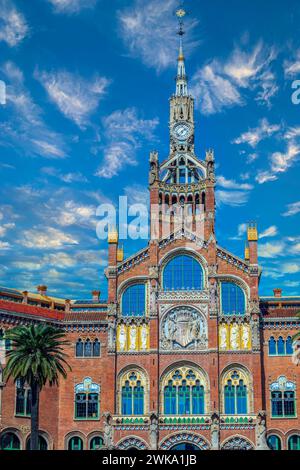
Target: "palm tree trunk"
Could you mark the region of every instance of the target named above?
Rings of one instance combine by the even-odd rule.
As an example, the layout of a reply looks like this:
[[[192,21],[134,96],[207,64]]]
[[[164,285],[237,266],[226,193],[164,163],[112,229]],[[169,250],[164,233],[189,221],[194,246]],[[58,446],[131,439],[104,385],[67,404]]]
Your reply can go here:
[[[40,392],[39,387],[37,383],[34,383],[31,388],[32,399],[31,410],[31,447],[30,445],[31,450],[39,450],[39,394]]]

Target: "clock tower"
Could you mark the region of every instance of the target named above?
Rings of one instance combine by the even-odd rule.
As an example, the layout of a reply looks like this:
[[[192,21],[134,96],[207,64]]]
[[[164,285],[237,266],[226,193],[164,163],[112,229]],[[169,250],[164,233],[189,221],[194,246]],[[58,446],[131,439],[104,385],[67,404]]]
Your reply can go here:
[[[150,172],[149,176],[151,209],[151,240],[166,239],[167,233],[174,234],[178,232],[178,213],[179,219],[189,220],[190,230],[206,240],[214,240],[215,204],[215,196],[214,191],[215,185],[214,154],[211,150],[206,152],[205,159],[201,160],[195,155],[195,144],[194,99],[188,90],[188,78],[186,72],[183,45],[183,19],[186,14],[185,9],[179,8],[176,13],[179,20],[179,50],[177,62],[176,89],[170,100],[170,119],[169,123],[170,137],[170,148],[168,157],[160,163],[157,151],[150,154]],[[154,226],[159,228],[153,229]]]

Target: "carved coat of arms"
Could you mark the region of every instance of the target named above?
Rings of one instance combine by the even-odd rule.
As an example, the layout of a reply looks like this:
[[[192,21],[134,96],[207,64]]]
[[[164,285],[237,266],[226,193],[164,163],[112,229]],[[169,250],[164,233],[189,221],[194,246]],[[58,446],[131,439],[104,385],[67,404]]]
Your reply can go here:
[[[162,333],[161,344],[162,349],[203,349],[206,347],[207,343],[206,322],[200,312],[191,307],[176,307],[169,312],[164,318],[162,322],[161,333]]]

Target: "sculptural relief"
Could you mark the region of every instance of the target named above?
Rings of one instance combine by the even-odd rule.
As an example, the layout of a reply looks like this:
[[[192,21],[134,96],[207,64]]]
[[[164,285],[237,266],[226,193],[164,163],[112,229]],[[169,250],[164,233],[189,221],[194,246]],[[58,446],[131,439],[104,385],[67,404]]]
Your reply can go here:
[[[176,307],[166,314],[162,321],[161,328],[162,339],[161,340],[161,349],[205,349],[207,345],[207,337],[206,322],[203,316],[195,309],[191,307],[184,307]]]
[[[239,326],[237,323],[233,323],[231,327],[230,334],[230,346],[232,350],[238,350],[240,346],[239,331]]]
[[[133,351],[137,350],[137,329],[136,325],[132,324],[130,327],[129,334],[129,350]]]
[[[119,342],[119,349],[120,351],[124,351],[126,350],[127,342],[127,329],[125,325],[123,324],[122,323],[119,327],[119,338],[118,336]]]

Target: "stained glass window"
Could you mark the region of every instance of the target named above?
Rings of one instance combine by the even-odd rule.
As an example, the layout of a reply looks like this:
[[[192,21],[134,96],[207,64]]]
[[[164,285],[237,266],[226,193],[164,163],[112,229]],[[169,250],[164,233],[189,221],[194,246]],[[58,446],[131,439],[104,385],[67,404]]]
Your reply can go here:
[[[271,401],[272,417],[291,417],[295,416],[295,391],[273,391],[271,394]]]
[[[99,415],[99,397],[98,393],[77,393],[75,396],[75,418],[85,420],[98,419]]]
[[[286,340],[286,354],[288,355],[292,355],[293,353],[293,344],[292,337],[290,336],[288,336]]]
[[[46,440],[43,436],[39,436],[39,449],[40,451],[44,451],[48,450],[48,445]],[[26,445],[26,450],[30,450],[31,442],[30,436],[29,438]]]
[[[25,385],[23,380],[22,379],[18,379],[16,383],[16,404],[15,409],[16,415],[23,416],[30,416],[31,414],[31,391],[29,387]]]
[[[122,296],[122,316],[144,316],[146,308],[146,295],[145,284],[136,284],[127,288],[124,292]]]
[[[92,438],[90,442],[90,450],[97,450],[102,448],[104,444],[104,441],[102,437],[100,436],[96,436]]]
[[[185,255],[181,255],[173,258],[169,262],[164,269],[163,276],[163,286],[164,290],[173,291],[187,290],[185,291],[193,290],[203,290],[203,271],[201,266],[197,260],[191,256]]]
[[[233,283],[227,282],[222,282],[221,285],[222,312],[225,315],[244,315],[246,310],[245,297],[244,291],[237,285]]]
[[[281,336],[278,338],[277,345],[277,349],[278,355],[285,355],[285,342]]]
[[[224,410],[225,414],[234,415],[244,415],[248,413],[248,391],[243,379],[240,379],[239,373],[235,371],[232,375],[232,380],[228,380],[224,388]]]
[[[20,450],[21,448],[21,446],[19,438],[15,434],[11,432],[6,432],[8,433],[3,434],[1,438],[1,450]]]
[[[269,342],[269,355],[275,355],[277,354],[277,350],[276,339],[275,341],[274,337],[270,337]]]
[[[296,451],[300,451],[300,435],[292,435],[294,436],[290,436],[288,440],[288,450]]]
[[[95,339],[93,342],[89,339],[85,340],[79,339],[76,343],[76,348],[75,353],[77,358],[86,357],[90,358],[93,357],[100,357],[101,351],[101,347],[100,343],[98,339]]]
[[[268,447],[272,450],[281,450],[281,441],[279,437],[275,435],[270,435],[269,437],[268,435],[267,441]]]
[[[136,380],[133,376],[132,381],[136,383],[135,387],[127,380],[122,388],[122,415],[144,415],[144,388],[139,380]]]
[[[168,381],[167,385],[164,388],[164,415],[191,415],[204,414],[205,405],[204,400],[204,387],[201,385],[200,380],[196,379],[196,375],[193,370],[189,370],[186,374],[179,370],[177,370],[173,373],[172,380]]]
[[[83,442],[81,438],[76,436],[70,439],[68,443],[68,450],[75,451],[79,451],[83,449]]]

